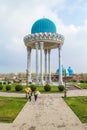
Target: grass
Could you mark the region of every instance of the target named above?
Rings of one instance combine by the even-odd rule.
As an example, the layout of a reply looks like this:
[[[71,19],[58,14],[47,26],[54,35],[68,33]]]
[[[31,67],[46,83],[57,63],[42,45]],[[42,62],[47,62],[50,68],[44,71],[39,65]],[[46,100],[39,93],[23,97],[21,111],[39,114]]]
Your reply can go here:
[[[58,87],[59,86],[51,86],[51,91],[47,92],[44,90],[44,86],[37,86],[37,90],[41,92],[42,93],[55,93],[59,92]]]
[[[0,91],[0,92],[17,92],[17,91],[15,91],[15,86],[18,84],[12,84],[11,86],[11,90],[7,91],[6,90],[6,85],[3,85],[3,89],[1,90]],[[25,92],[25,86],[23,86],[23,90],[21,91],[19,91],[19,92],[23,93],[21,92]]]
[[[87,89],[87,83],[82,83],[73,82],[69,83],[70,86],[75,85],[76,85],[82,88],[83,89]]]
[[[13,121],[21,110],[27,101],[27,99],[23,98],[8,97],[0,97],[0,122],[8,122],[8,123]]]
[[[84,89],[87,89],[87,83],[77,83],[78,86]]]
[[[77,97],[70,97],[64,98],[65,101],[70,107],[78,117],[81,121],[83,123],[87,123],[87,96],[81,96]]]
[[[1,92],[16,92],[18,91],[15,91],[15,84],[14,84],[12,85],[11,86],[11,90],[7,91],[6,90],[6,85],[3,85],[3,89],[1,90],[0,91]],[[51,90],[50,93],[55,93],[59,92],[58,87],[59,86],[51,86]],[[42,93],[46,93],[44,89],[44,86],[37,86],[37,90],[41,92]],[[23,90],[18,92],[18,93],[25,93],[25,87],[27,86],[23,86]]]

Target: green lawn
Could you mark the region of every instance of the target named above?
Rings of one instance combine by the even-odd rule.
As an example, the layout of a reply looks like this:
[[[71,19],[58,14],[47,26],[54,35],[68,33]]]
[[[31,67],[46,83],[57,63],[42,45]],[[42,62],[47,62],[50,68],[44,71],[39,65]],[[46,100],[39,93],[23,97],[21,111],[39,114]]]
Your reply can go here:
[[[51,90],[50,93],[55,93],[59,92],[58,87],[59,86],[51,86]],[[37,90],[41,92],[42,93],[46,93],[44,89],[44,86],[37,86]],[[17,92],[17,91],[15,91],[15,84],[14,84],[12,85],[11,86],[11,90],[7,91],[9,92]],[[6,85],[3,85],[3,89],[1,90],[0,91],[1,92],[7,92],[6,89]],[[22,91],[18,91],[18,94],[19,93],[25,93],[25,87],[27,86],[23,86],[23,90]]]
[[[86,123],[87,123],[87,96],[80,96],[78,97],[70,97],[64,98],[65,101],[70,107],[78,117],[81,121],[81,122]]]
[[[74,82],[70,82],[69,84],[70,86],[75,85],[76,85],[82,88],[83,89],[87,89],[87,83],[80,83]]]
[[[77,85],[82,88],[85,89],[87,89],[87,83],[78,83]]]
[[[41,92],[42,93],[55,93],[59,92],[58,87],[59,86],[51,86],[51,91],[47,92],[44,90],[44,86],[37,86],[37,90]]]
[[[12,122],[16,117],[23,107],[27,101],[28,100],[24,98],[20,98],[6,97],[0,97],[0,122]]]
[[[16,91],[15,90],[15,86],[18,84],[12,84],[11,86],[11,90],[7,91],[10,92],[18,92]],[[1,90],[0,91],[1,92],[7,92],[6,89],[6,85],[3,85],[3,89]],[[23,86],[23,90],[21,91],[17,91],[20,92],[22,92],[20,93],[25,92],[25,86]]]

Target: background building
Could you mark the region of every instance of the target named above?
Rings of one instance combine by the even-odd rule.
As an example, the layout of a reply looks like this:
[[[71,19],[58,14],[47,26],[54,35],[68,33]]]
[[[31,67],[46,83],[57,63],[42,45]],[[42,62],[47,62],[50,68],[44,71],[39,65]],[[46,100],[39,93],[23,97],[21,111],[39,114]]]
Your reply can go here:
[[[66,68],[62,65],[62,75],[65,76],[65,72],[66,72],[66,76],[72,76],[76,73],[75,72],[72,68],[73,67],[68,66],[70,67]],[[57,69],[56,72],[57,75],[59,75],[59,69]]]

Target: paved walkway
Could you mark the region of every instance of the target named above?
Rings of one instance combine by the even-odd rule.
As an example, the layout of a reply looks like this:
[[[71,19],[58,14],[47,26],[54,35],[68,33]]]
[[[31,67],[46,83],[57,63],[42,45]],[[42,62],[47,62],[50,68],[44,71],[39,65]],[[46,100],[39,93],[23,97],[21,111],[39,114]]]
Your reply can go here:
[[[73,112],[67,105],[63,100],[61,97],[64,95],[62,94],[41,94],[37,101],[35,102],[33,98],[31,102],[28,101],[22,110],[14,121],[13,123],[8,124],[4,123],[0,123],[0,130],[87,130],[87,126],[86,124],[82,124],[75,114]],[[67,92],[67,96],[75,96],[82,95],[80,96],[86,95],[87,97],[87,90],[71,90]],[[2,92],[1,91],[0,96],[10,96],[25,97],[25,94],[4,93]]]

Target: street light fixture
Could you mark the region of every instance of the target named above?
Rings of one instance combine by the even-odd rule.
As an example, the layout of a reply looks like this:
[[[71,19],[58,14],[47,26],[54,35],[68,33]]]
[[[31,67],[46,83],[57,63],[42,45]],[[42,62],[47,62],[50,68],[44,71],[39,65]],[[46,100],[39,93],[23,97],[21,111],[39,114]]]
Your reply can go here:
[[[26,68],[26,85],[28,88],[28,70]]]
[[[26,90],[28,86],[28,70],[26,68]],[[27,91],[26,92],[26,98],[28,98]]]
[[[66,68],[65,71],[65,76],[64,74],[65,78],[65,92],[64,90],[65,94],[64,92],[64,97],[67,97],[67,93],[66,84]]]

